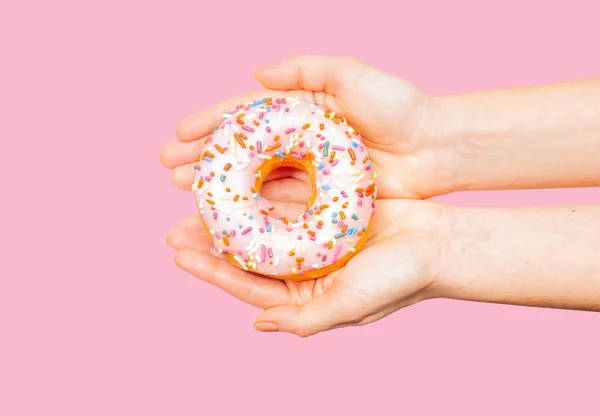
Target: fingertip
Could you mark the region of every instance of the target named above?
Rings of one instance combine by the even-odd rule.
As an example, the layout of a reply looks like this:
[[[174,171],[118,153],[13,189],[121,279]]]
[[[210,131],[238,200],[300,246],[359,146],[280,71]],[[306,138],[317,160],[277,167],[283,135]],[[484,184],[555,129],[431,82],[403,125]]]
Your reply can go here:
[[[172,182],[177,189],[183,190],[187,191],[191,189],[191,185],[193,182],[193,173],[189,172],[188,166],[184,165],[185,166],[180,166],[176,167],[171,170],[171,178]]]
[[[181,249],[175,254],[174,261],[177,266],[186,271],[189,272],[193,266],[193,250],[187,249]]]
[[[266,310],[255,320],[255,328],[260,331],[264,324],[268,328],[276,328],[277,331],[293,334],[305,338],[317,332],[313,330],[307,324],[300,321],[301,306],[292,305],[285,305],[281,306],[277,306]],[[273,331],[265,331],[269,333]]]
[[[163,145],[160,151],[159,155],[160,163],[165,167],[170,169],[175,166],[175,162],[177,158],[177,149],[175,143],[178,142],[169,141]]]
[[[167,231],[166,241],[169,246],[175,249],[177,249],[177,240],[179,232],[180,227],[176,226],[169,229],[168,233]]]
[[[276,324],[272,322],[257,322],[254,327],[257,331],[262,332],[278,332],[278,328]]]
[[[186,227],[194,227],[198,226],[202,223],[201,222],[200,218],[197,215],[193,216],[185,217],[180,223],[181,226]]]
[[[190,132],[192,129],[194,116],[190,116],[183,119],[177,124],[176,129],[176,136],[180,139],[178,140],[186,141],[190,140]]]
[[[161,148],[159,154],[159,160],[162,166],[169,168],[169,166],[168,161],[170,157],[169,150],[169,143],[165,143]]]

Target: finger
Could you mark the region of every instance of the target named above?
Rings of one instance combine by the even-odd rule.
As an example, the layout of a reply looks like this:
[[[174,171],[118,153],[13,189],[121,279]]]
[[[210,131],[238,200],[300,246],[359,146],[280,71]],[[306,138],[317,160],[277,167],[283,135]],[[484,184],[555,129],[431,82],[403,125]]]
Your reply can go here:
[[[283,201],[306,205],[308,202],[311,195],[311,188],[309,183],[306,183],[293,178],[283,178],[281,179],[265,182],[261,188],[260,194],[270,201]]]
[[[216,286],[245,302],[263,309],[287,303],[289,299],[289,293],[287,287],[282,281],[274,279],[257,276],[234,267],[227,261],[216,257],[206,252],[196,250],[184,249],[175,254],[175,263],[184,270],[198,278]]]
[[[235,96],[183,119],[178,125],[176,131],[178,139],[185,142],[194,140],[210,134],[214,128],[221,124],[223,120],[223,114],[234,109],[238,106],[264,98],[276,98],[284,95],[282,91],[278,91],[271,89],[264,89],[249,92]],[[289,92],[285,95],[290,95],[306,97],[305,91],[296,91],[294,92]]]
[[[338,95],[342,92],[344,85],[351,81],[366,64],[354,58],[333,57],[314,55],[300,55],[291,58],[275,66],[266,67],[255,70],[255,77],[261,84],[267,88],[281,90],[305,90],[317,92],[326,92],[332,95]]]
[[[177,250],[186,249],[192,249],[204,251],[208,251],[211,247],[211,243],[201,224],[197,224],[193,226],[182,226],[182,225],[174,227],[167,233],[167,243],[173,248]]]
[[[185,226],[192,227],[199,226],[202,224],[200,220],[199,216],[195,215],[194,216],[190,216],[186,217],[181,221],[179,225],[181,226]]]
[[[196,170],[194,168],[196,165],[195,161],[194,163],[187,163],[176,167],[171,170],[171,180],[173,184],[177,189],[189,191],[191,190],[191,187],[194,182]]]
[[[289,177],[294,178],[300,180],[304,182],[309,182],[309,176],[303,171],[295,168],[285,167],[281,167],[269,173],[268,177],[265,179],[265,183],[272,180]]]
[[[198,156],[201,155],[204,144],[202,139],[189,142],[183,142],[175,140],[166,143],[162,148],[160,152],[160,158],[161,164],[167,168],[171,169],[181,165],[194,162],[198,160]]]
[[[266,310],[255,320],[255,328],[260,331],[268,332],[277,331],[290,333],[305,337],[324,331],[348,325],[353,322],[357,322],[362,318],[354,307],[350,299],[344,296],[345,290],[338,280],[333,285],[328,292],[318,295],[301,306],[291,305],[278,306]]]

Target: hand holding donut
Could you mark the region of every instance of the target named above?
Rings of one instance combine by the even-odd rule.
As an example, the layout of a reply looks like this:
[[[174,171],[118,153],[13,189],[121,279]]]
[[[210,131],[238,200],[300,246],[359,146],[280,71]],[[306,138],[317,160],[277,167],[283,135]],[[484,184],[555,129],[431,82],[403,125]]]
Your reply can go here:
[[[204,142],[214,128],[223,122],[222,115],[238,105],[268,97],[278,97],[299,96],[318,103],[345,117],[348,123],[360,132],[374,166],[373,170],[378,173],[378,198],[425,198],[442,194],[452,190],[456,159],[456,150],[440,137],[443,127],[437,101],[421,92],[408,82],[378,70],[353,58],[310,56],[296,56],[278,65],[255,70],[255,78],[266,88],[239,95],[195,114],[181,121],[177,129],[178,140],[166,143],[161,152],[161,162],[172,171],[172,181],[178,189],[190,190],[195,178],[195,164],[204,147]],[[282,193],[295,194],[294,190],[304,187],[296,180],[301,178],[297,171],[289,170],[282,183],[265,184],[263,193],[271,199],[280,199]]]

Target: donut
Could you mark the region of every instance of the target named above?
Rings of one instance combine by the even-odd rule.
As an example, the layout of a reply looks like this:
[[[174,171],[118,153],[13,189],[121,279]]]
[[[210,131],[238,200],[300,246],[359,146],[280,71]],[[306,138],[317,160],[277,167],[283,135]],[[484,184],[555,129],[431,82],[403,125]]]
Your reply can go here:
[[[269,277],[296,281],[322,277],[338,269],[359,252],[366,240],[375,211],[375,202],[377,193],[376,176],[360,134],[347,123],[346,119],[321,105],[299,97],[266,98],[241,105],[223,114],[223,120],[204,141],[205,146],[195,165],[195,180],[192,187],[205,231],[220,255],[225,256],[232,265],[247,271]],[[260,194],[262,184],[269,173],[281,167],[289,167],[307,172],[311,182],[311,196],[305,212],[297,218],[277,218],[270,214],[276,208]]]

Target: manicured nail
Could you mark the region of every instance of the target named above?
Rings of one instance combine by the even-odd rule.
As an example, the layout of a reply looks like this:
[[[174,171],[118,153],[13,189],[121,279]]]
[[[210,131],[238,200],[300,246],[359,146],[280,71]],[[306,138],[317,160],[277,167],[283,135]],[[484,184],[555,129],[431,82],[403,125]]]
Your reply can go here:
[[[263,322],[255,324],[255,328],[256,330],[262,332],[274,332],[278,331],[276,324],[271,322]]]

